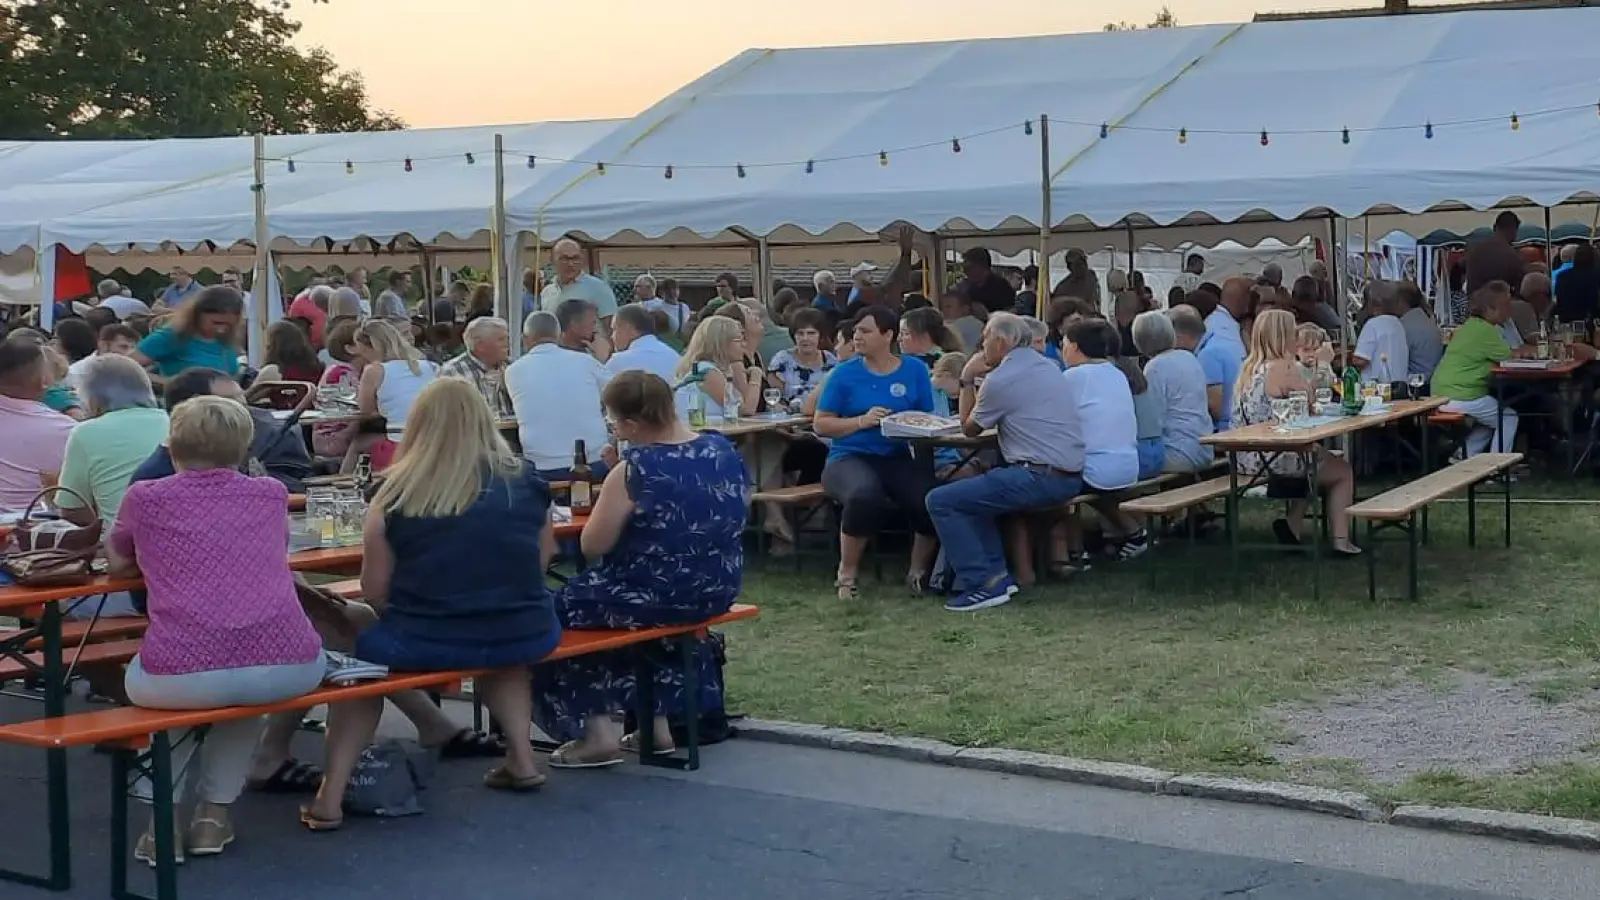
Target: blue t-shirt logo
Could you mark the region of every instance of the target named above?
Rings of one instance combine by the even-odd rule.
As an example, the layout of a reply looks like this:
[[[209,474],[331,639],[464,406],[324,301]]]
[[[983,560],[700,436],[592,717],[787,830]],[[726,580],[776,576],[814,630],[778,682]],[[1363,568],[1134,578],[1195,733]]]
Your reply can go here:
[[[906,384],[895,382],[890,387],[890,393],[892,397],[899,398],[905,397],[907,393]]]

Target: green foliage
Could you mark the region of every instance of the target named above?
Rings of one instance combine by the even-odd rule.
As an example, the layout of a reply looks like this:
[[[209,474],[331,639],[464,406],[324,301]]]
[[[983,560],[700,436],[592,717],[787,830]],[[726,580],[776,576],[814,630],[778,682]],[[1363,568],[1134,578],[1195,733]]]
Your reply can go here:
[[[291,44],[301,25],[289,18],[289,0],[148,0],[116,4],[103,0],[0,0],[0,139],[207,137],[259,133],[291,133],[394,129],[403,123],[386,113],[372,111],[360,75],[342,71],[322,48],[302,51]]]
[[[1163,6],[1151,23],[1144,27],[1148,29],[1167,28],[1176,28],[1179,23],[1174,13],[1167,6]],[[1139,30],[1137,26],[1125,21],[1108,23],[1103,26],[1102,30],[1107,32]]]

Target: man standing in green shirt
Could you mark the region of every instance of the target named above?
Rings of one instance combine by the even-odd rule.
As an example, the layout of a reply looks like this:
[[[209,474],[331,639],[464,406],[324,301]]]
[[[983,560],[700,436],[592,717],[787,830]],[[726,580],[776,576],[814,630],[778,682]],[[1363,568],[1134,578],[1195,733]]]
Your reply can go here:
[[[1513,356],[1526,357],[1533,350],[1528,345],[1513,351],[1506,342],[1502,326],[1510,318],[1512,297],[1509,285],[1502,281],[1492,281],[1473,293],[1469,301],[1468,318],[1455,330],[1432,377],[1432,394],[1449,399],[1443,411],[1462,413],[1476,422],[1466,440],[1465,453],[1470,457],[1484,452],[1493,446],[1496,452],[1509,452],[1514,445],[1518,421],[1517,413],[1509,407],[1503,409],[1489,391],[1492,370],[1500,363]]]

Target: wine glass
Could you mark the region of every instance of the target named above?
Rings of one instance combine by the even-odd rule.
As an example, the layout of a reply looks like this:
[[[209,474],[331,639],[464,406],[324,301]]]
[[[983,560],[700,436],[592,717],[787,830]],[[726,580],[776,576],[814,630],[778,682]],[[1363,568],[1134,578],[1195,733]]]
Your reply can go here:
[[[763,394],[767,410],[770,415],[781,415],[783,411],[780,406],[781,398],[781,391],[777,388],[769,386],[764,389]]]
[[[1309,403],[1309,397],[1305,391],[1293,391],[1287,396],[1291,403],[1290,416],[1292,421],[1304,420],[1310,416]]]
[[[1413,372],[1408,375],[1407,380],[1410,395],[1412,399],[1421,399],[1424,386],[1426,385],[1427,379],[1425,375],[1421,373]]]

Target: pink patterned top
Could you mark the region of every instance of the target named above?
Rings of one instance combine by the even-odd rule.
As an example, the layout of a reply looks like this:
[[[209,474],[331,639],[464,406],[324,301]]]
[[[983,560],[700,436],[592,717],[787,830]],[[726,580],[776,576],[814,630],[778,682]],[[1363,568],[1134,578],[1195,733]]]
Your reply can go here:
[[[288,563],[287,490],[276,479],[249,477],[231,469],[187,471],[163,479],[130,484],[110,538],[110,547],[121,556],[136,556],[148,590],[149,625],[139,656],[144,670],[157,676],[268,665],[288,665],[312,662],[321,652],[321,642],[299,604]]]

